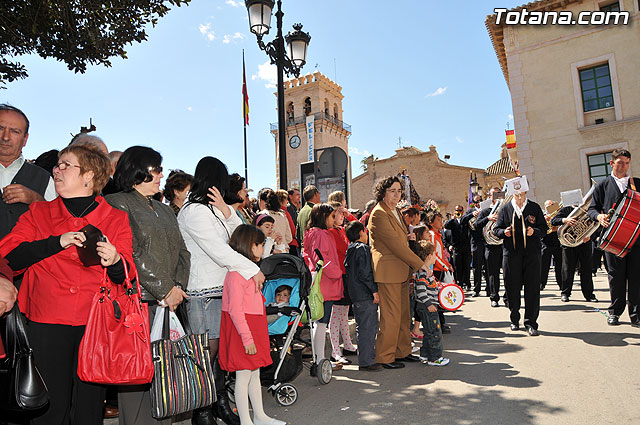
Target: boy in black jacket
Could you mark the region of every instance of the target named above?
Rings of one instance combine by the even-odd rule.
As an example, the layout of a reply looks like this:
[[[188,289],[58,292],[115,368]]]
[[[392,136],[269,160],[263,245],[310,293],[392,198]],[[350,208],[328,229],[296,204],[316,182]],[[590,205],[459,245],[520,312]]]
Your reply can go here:
[[[378,288],[374,279],[370,248],[367,244],[368,236],[362,223],[355,221],[350,223],[345,229],[347,238],[350,242],[346,254],[344,263],[346,271],[346,281],[353,308],[356,324],[356,332],[358,343],[358,354],[359,370],[374,371],[381,371],[383,367],[375,362],[375,340],[378,329],[378,315],[377,311],[378,297]]]

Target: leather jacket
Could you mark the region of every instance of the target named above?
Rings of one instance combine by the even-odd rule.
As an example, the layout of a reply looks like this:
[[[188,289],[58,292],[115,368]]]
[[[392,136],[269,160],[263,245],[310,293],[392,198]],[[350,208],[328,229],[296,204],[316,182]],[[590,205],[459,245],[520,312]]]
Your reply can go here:
[[[150,198],[145,197],[136,190],[113,194],[105,197],[109,204],[128,213],[133,237],[133,257],[138,273],[141,284],[142,299],[148,301],[164,299],[172,288],[177,284],[185,288],[189,280],[190,262],[190,254],[186,247],[179,228],[175,214],[170,207]]]

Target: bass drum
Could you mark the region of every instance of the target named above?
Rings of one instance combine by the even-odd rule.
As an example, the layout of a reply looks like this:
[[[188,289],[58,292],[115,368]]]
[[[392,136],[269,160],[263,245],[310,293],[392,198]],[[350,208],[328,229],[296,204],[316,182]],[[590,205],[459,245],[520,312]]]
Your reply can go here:
[[[599,249],[609,252],[623,259],[633,248],[640,233],[640,194],[628,188],[616,205],[615,211],[609,221],[609,226],[603,232],[599,245]]]

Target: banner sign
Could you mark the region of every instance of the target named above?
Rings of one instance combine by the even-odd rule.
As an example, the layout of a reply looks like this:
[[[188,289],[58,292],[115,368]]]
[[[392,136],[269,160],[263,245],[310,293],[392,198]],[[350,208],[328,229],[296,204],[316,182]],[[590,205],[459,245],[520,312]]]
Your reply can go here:
[[[308,161],[314,161],[314,115],[310,115],[306,117],[306,129],[308,140]]]

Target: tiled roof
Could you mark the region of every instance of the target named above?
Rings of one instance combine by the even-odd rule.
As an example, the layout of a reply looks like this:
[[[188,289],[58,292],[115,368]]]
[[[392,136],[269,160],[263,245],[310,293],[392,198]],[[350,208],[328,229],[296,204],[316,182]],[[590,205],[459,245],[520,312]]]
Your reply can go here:
[[[508,157],[504,157],[490,165],[486,170],[487,175],[494,175],[499,174],[510,173],[515,171],[512,166],[510,162]]]

